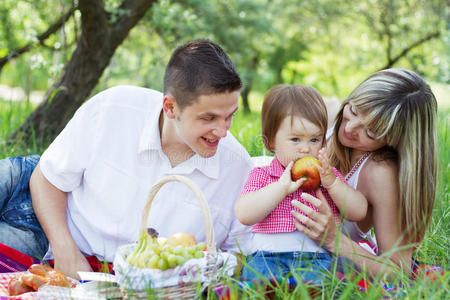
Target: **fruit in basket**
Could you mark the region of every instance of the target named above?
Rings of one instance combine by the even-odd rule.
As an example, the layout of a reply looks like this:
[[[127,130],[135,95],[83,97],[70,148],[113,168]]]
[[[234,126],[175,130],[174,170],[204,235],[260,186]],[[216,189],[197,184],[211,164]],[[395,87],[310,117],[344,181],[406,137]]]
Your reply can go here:
[[[146,268],[166,270],[183,264],[188,260],[194,258],[199,258],[204,257],[203,251],[207,245],[203,242],[198,244],[195,241],[195,237],[189,233],[178,233],[173,235],[163,242],[162,238],[158,238],[157,233],[150,236],[148,232],[151,232],[148,230],[142,230],[138,243],[134,251],[128,255],[126,259],[128,263],[139,268]]]
[[[187,247],[192,246],[197,244],[195,237],[195,236],[189,233],[185,232],[179,232],[174,234],[167,239],[166,244],[173,246],[173,247],[178,246],[183,246]]]
[[[303,189],[309,191],[314,190],[318,188],[320,184],[320,176],[319,171],[315,165],[321,166],[320,161],[315,158],[311,156],[307,156],[309,157],[304,157],[296,161],[293,166],[291,171],[292,179],[296,181],[301,178],[306,178],[306,180],[301,187]]]

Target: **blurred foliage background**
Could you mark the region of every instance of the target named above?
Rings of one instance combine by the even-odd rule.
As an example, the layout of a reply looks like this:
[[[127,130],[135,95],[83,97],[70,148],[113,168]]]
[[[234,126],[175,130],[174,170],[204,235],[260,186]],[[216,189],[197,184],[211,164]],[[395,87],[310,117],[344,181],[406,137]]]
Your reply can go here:
[[[331,0],[210,0],[187,0],[183,1],[161,0],[154,3],[116,51],[91,94],[117,84],[131,84],[161,90],[164,68],[173,49],[178,45],[195,38],[208,38],[220,44],[234,61],[245,83],[242,93],[244,108],[255,111],[259,110],[262,97],[266,90],[276,83],[308,84],[315,87],[326,97],[334,97],[341,100],[367,76],[377,70],[389,67],[404,67],[415,71],[431,83],[441,105],[449,107],[450,64],[449,5],[448,0],[379,0],[357,1]],[[20,87],[24,92],[24,100],[39,99],[61,75],[64,67],[70,59],[79,41],[82,25],[81,12],[77,9],[78,1],[70,0],[3,0],[0,9],[0,59],[0,63],[6,60],[0,67],[0,86]],[[112,22],[128,11],[120,9],[120,4],[127,1],[106,0],[102,3]],[[68,11],[68,17],[59,28],[43,39],[42,35]],[[18,55],[18,51],[26,46],[30,48]],[[10,100],[5,92],[0,98]],[[32,94],[33,91],[43,91],[39,94]]]

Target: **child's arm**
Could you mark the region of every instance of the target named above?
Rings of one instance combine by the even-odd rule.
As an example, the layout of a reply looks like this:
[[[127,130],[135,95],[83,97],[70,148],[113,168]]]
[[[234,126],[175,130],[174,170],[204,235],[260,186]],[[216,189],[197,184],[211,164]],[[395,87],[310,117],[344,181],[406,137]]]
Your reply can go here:
[[[252,225],[262,220],[288,195],[294,192],[301,186],[305,179],[300,179],[294,182],[291,178],[291,169],[293,165],[292,161],[286,168],[279,180],[268,185],[258,190],[250,192],[239,197],[235,204],[235,213],[240,222],[245,225]],[[250,178],[248,180],[254,180],[256,179]]]
[[[344,218],[350,221],[357,221],[361,220],[366,216],[368,204],[367,200],[362,193],[354,189],[339,179],[334,173],[329,163],[326,151],[323,147],[319,152],[318,158],[322,165],[322,167],[318,166],[319,171],[321,178],[321,182],[324,188],[326,188],[331,197],[342,214]]]

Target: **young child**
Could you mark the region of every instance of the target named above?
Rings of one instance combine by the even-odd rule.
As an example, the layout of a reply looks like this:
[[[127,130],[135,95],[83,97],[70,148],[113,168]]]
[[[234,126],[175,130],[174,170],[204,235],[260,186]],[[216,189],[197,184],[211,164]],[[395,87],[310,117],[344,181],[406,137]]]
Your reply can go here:
[[[323,192],[327,198],[337,221],[339,220],[339,208],[343,217],[354,221],[362,219],[366,215],[367,201],[363,195],[345,184],[341,175],[329,165],[324,146],[328,120],[326,108],[321,95],[313,87],[296,85],[277,85],[269,90],[265,96],[262,111],[262,133],[266,148],[275,154],[270,166],[258,167],[252,170],[240,196],[235,205],[235,213],[242,224],[253,226],[255,252],[248,258],[242,273],[243,280],[252,280],[262,277],[284,277],[295,272],[302,276],[302,280],[316,283],[320,283],[319,270],[327,270],[331,263],[331,255],[295,228],[291,211],[298,210],[291,205],[292,200],[297,200],[316,210],[312,205],[302,199],[301,186],[305,179],[300,179],[294,182],[291,177],[291,171],[293,164],[297,159],[308,156],[318,157],[323,167],[319,167]],[[305,217],[304,223],[307,227],[309,219]],[[316,192],[310,192],[313,196]],[[330,200],[330,194],[334,201]]]

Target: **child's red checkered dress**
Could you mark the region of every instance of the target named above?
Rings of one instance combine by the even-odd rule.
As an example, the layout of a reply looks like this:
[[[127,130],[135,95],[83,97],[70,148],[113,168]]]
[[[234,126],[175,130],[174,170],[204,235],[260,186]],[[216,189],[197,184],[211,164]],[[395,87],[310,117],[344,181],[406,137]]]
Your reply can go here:
[[[282,200],[268,216],[260,222],[253,225],[252,232],[273,233],[279,233],[292,232],[296,230],[294,223],[294,218],[291,214],[292,210],[302,213],[290,203],[293,200],[297,200],[314,209],[314,210],[318,210],[308,202],[301,199],[301,194],[303,191],[299,189]],[[284,168],[275,156],[269,166],[259,167],[252,170],[243,188],[241,195],[258,190],[274,182],[278,181],[284,171]],[[326,190],[322,188],[322,191],[330,206],[337,222],[339,221],[339,211]],[[333,168],[335,175],[345,182],[344,178],[337,170]],[[316,196],[314,192],[310,192],[311,195]]]

